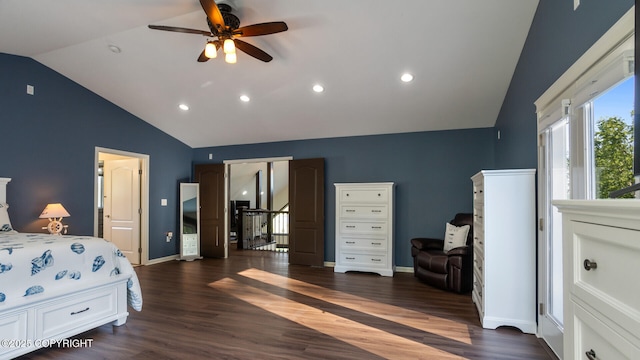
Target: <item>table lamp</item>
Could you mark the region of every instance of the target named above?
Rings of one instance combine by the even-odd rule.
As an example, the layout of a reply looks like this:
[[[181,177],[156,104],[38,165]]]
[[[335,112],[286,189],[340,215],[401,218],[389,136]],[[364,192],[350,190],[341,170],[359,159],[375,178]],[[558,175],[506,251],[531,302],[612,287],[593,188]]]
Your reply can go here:
[[[67,232],[68,225],[63,225],[61,221],[63,217],[69,217],[70,215],[61,203],[55,203],[51,204],[48,204],[38,218],[48,218],[50,222],[47,227],[43,227],[42,229],[47,229],[50,234],[56,235],[60,235],[62,231],[66,234]]]

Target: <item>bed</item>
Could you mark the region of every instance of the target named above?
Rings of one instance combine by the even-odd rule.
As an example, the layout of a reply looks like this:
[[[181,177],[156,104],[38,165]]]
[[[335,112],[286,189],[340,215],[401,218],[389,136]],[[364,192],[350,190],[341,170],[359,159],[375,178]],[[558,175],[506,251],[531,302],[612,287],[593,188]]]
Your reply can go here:
[[[10,359],[42,347],[47,347],[53,341],[67,338],[108,323],[118,326],[125,324],[128,316],[128,307],[140,312],[142,306],[142,295],[137,277],[130,263],[115,245],[101,238],[82,236],[21,233],[13,230],[8,216],[6,200],[6,188],[9,178],[0,178],[0,359]]]

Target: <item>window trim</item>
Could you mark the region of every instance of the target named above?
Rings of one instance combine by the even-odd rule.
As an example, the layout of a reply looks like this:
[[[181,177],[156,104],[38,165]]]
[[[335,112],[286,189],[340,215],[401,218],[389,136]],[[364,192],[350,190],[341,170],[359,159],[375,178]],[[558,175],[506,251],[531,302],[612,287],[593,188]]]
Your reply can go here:
[[[625,56],[628,49],[621,46],[626,41],[632,39],[635,33],[635,4],[589,49],[557,80],[535,101],[538,125],[537,129],[538,133],[563,116],[553,114],[560,111],[562,99],[571,99],[577,93],[584,90],[584,85],[588,79],[598,75],[618,57]]]

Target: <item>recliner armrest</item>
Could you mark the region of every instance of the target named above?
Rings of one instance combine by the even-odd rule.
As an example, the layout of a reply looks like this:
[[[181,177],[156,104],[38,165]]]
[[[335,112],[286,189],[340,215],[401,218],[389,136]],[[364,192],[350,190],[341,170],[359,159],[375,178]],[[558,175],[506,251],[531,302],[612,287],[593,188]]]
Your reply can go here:
[[[422,251],[431,250],[442,250],[444,245],[444,240],[440,239],[430,238],[412,238],[411,241],[412,246]]]
[[[471,248],[471,247],[467,245],[465,246],[459,247],[449,250],[446,254],[449,256],[463,256],[469,254],[470,254]]]

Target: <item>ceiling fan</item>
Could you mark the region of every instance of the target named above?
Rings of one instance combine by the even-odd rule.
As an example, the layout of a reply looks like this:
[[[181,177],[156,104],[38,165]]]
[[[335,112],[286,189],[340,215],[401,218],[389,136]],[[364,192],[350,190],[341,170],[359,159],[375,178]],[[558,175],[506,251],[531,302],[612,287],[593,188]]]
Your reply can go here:
[[[236,63],[236,48],[257,59],[266,62],[270,61],[274,58],[262,50],[238,38],[265,35],[286,31],[288,28],[285,22],[280,21],[255,24],[241,27],[238,17],[231,13],[232,8],[227,4],[221,4],[217,5],[213,0],[199,0],[201,5],[207,16],[208,31],[178,27],[158,25],[147,25],[151,29],[202,35],[208,37],[216,37],[217,39],[208,41],[204,49],[199,56],[197,62],[205,62],[217,56],[217,50],[222,47],[225,54],[225,60],[229,63]]]

